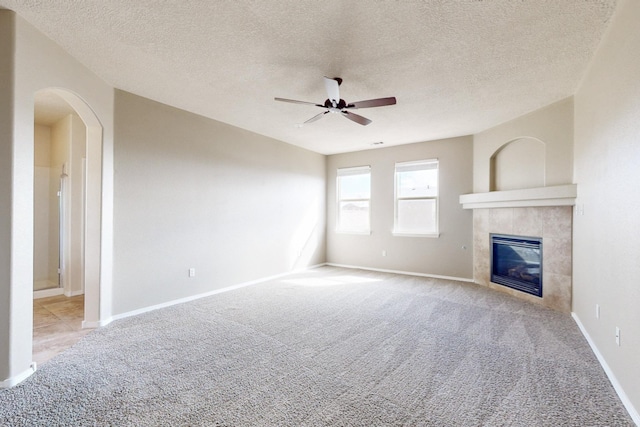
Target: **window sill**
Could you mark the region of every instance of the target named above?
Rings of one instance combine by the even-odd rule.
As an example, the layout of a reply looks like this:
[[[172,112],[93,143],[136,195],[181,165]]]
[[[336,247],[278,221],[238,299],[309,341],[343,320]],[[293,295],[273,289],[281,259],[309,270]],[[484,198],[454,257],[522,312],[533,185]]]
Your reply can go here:
[[[402,232],[394,231],[393,230],[392,235],[398,237],[413,237],[434,238],[439,238],[440,234],[438,232],[434,233],[416,233]]]

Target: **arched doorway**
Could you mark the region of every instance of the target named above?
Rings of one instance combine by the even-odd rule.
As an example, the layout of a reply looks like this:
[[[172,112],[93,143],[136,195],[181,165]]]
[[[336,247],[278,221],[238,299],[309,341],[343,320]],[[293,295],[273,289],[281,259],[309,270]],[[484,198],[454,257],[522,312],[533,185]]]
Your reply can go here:
[[[62,229],[58,242],[60,250],[60,270],[59,288],[61,292],[70,297],[75,295],[84,294],[84,311],[82,328],[99,327],[100,318],[101,216],[102,160],[103,131],[102,126],[92,109],[77,94],[61,88],[46,88],[35,93],[34,100],[35,122],[42,121],[42,117],[49,115],[49,121],[63,120],[66,132],[74,135],[74,143],[61,151],[51,168],[51,184],[58,187],[60,207],[59,220]],[[38,249],[34,245],[34,259]],[[33,225],[38,219],[36,214]]]

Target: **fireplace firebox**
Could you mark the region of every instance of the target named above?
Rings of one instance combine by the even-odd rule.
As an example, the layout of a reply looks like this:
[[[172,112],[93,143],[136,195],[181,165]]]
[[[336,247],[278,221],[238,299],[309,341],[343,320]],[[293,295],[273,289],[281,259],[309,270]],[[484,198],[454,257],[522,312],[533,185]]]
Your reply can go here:
[[[542,297],[542,238],[495,234],[491,234],[491,282],[505,286],[540,297]]]

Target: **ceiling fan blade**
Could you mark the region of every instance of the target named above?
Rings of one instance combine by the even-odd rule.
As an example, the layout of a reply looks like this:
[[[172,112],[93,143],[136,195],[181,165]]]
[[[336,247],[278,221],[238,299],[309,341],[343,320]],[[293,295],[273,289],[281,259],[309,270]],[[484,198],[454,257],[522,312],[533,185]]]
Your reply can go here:
[[[396,104],[396,97],[388,97],[386,98],[380,98],[349,103],[345,108],[354,108],[352,109],[377,107],[381,106],[394,105]]]
[[[300,104],[315,105],[313,106],[324,107],[325,106],[311,102],[301,101],[288,99],[275,97],[274,100],[278,101],[285,102]]]
[[[325,86],[328,97],[329,100],[333,101],[337,104],[340,100],[339,87],[339,81],[333,78],[329,78],[325,76],[324,78]]]
[[[311,123],[318,120],[324,116],[325,114],[329,113],[328,109],[327,111],[320,113],[316,115],[304,122],[302,123],[305,124]]]
[[[349,119],[357,123],[365,126],[371,123],[372,122],[371,120],[359,115],[345,111],[341,111],[342,115],[348,119]]]

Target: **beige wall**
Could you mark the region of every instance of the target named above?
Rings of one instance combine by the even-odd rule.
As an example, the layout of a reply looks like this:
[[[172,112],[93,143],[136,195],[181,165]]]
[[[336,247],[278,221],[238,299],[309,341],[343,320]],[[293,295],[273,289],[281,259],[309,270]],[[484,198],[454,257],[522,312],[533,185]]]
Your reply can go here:
[[[51,161],[50,156],[51,134],[51,130],[50,126],[35,124],[34,131],[34,162],[35,166],[49,167]]]
[[[542,177],[545,187],[573,183],[573,98],[568,98],[511,121],[474,135],[473,167],[474,171],[473,193],[491,192],[491,157],[502,148],[507,156],[499,166],[499,173],[502,177],[497,184],[503,186],[502,190],[518,188],[531,188],[539,186],[541,179],[540,169],[543,169]],[[523,154],[530,160],[527,173],[523,173],[522,163],[514,160]],[[536,144],[541,142],[544,146],[544,154],[539,154]],[[514,142],[514,147],[525,147],[515,150],[507,144]],[[505,187],[505,182],[509,182],[509,186]]]
[[[57,285],[57,268],[54,275],[51,274],[50,258],[51,240],[51,233],[56,231],[51,229],[50,224],[51,214],[50,209],[51,199],[57,193],[52,193],[50,182],[50,161],[51,127],[42,125],[35,125],[34,134],[34,247],[34,290],[41,289]],[[52,264],[57,267],[56,263]]]
[[[329,263],[471,279],[473,276],[472,253],[472,212],[463,210],[459,202],[459,195],[472,192],[472,137],[456,138],[334,155],[328,157],[327,174],[327,259]],[[440,238],[392,236],[394,222],[394,170],[396,162],[430,159],[439,159],[440,198],[439,225]],[[339,168],[370,165],[372,186],[371,203],[371,235],[336,234],[336,172]],[[381,256],[384,249],[386,256]]]
[[[575,180],[578,185],[578,211],[584,214],[574,216],[574,311],[618,380],[637,412],[640,408],[640,307],[640,246],[637,241],[640,231],[640,107],[640,5],[637,0],[621,0],[612,23],[575,98]],[[621,344],[617,347],[614,336],[616,326],[621,329]],[[600,304],[601,313],[599,321],[595,316],[595,304]]]
[[[102,174],[89,179],[98,189],[92,193],[99,199],[96,224],[91,224],[92,243],[97,240],[97,257],[102,259],[102,268],[94,268],[102,281],[109,282],[112,269],[110,262],[111,251],[112,149],[112,124],[113,90],[51,41],[11,11],[0,9],[0,126],[3,130],[0,134],[0,386],[11,386],[31,373],[33,261],[33,186],[34,164],[34,93],[45,88],[65,88],[85,108],[79,115],[87,117],[92,116],[95,122],[100,121],[100,138],[104,144],[90,157],[103,164]],[[95,309],[94,316],[106,315],[110,305],[109,284],[103,295],[95,296],[93,303],[102,305],[101,310]]]
[[[77,115],[70,115],[67,119],[71,122],[70,129],[70,142],[69,159],[67,171],[68,176],[66,184],[67,196],[67,225],[65,229],[67,233],[67,254],[65,258],[66,265],[65,269],[66,273],[65,294],[70,295],[77,295],[84,292],[84,233],[85,219],[84,204],[85,176],[83,165],[86,158],[86,126]]]
[[[113,310],[116,315],[325,262],[325,157],[287,144],[120,91],[115,92],[115,131],[116,141],[114,275]],[[188,278],[188,268],[196,268],[196,277]]]
[[[18,313],[15,309],[18,301],[25,302],[24,294],[16,296],[13,289],[16,285],[15,263],[13,256],[16,228],[14,224],[13,186],[14,172],[13,150],[14,134],[14,80],[15,34],[15,15],[11,12],[0,9],[0,130],[0,201],[0,380],[7,384],[11,383],[11,379],[28,370],[31,350],[30,342],[30,338],[19,338],[19,333],[30,335],[31,322],[30,313]],[[32,289],[32,273],[27,278],[23,277],[23,294]],[[28,233],[25,238],[32,240],[32,233]],[[33,176],[33,159],[30,170]],[[33,148],[33,137],[30,144]],[[29,212],[22,212],[30,216]],[[26,273],[24,269],[19,273]],[[31,292],[28,296],[31,301]]]

